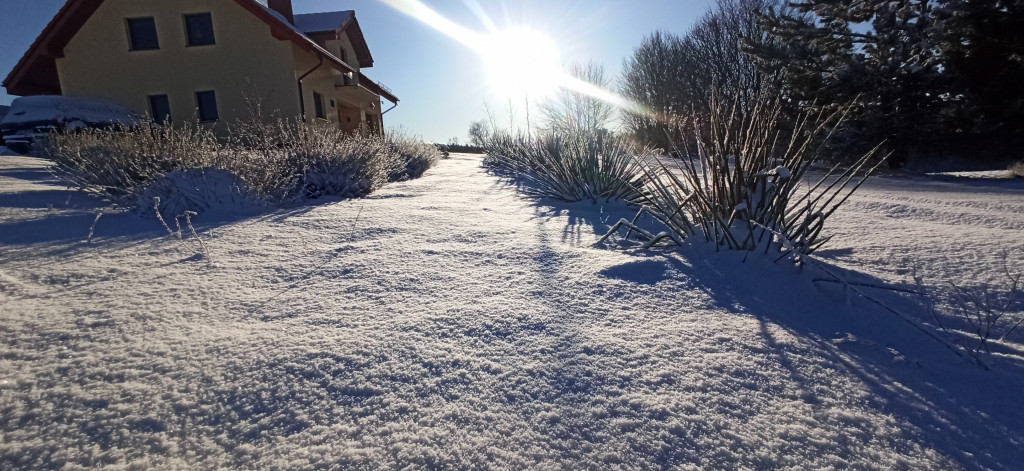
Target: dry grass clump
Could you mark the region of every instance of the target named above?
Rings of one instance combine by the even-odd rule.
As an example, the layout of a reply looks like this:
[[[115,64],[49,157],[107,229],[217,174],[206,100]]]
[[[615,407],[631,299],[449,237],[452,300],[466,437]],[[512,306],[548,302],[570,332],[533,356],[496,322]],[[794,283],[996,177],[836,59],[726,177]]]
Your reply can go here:
[[[435,145],[427,142],[403,129],[389,131],[388,142],[399,156],[401,164],[399,171],[391,176],[391,181],[400,181],[418,178],[440,160],[445,157],[445,153]]]
[[[75,133],[53,134],[40,142],[39,151],[40,155],[55,162],[55,171],[66,182],[81,189],[97,193],[117,203],[130,203],[143,189],[166,173],[179,169],[209,167],[216,161],[220,148],[213,134],[197,124],[190,124],[179,128],[161,127],[148,123],[135,127],[117,127],[112,130],[86,129]]]
[[[247,184],[249,191],[268,202],[279,203],[301,198],[317,198],[325,196],[360,197],[375,191],[392,179],[401,167],[401,158],[385,139],[374,136],[366,137],[341,133],[329,123],[307,123],[300,120],[279,119],[270,123],[242,122],[232,126],[224,164],[226,168],[236,172]]]
[[[841,112],[800,117],[788,130],[782,126],[780,101],[767,93],[762,95],[753,107],[745,110],[718,102],[712,104],[710,117],[705,122],[695,121],[693,143],[676,150],[681,158],[644,161],[642,168],[647,191],[642,212],[648,213],[668,228],[668,233],[658,239],[670,239],[678,242],[695,235],[703,235],[705,239],[732,250],[776,249],[796,257],[813,252],[829,239],[821,234],[827,218],[836,211],[877,166],[873,151],[849,166],[833,165],[826,168],[810,182],[805,179],[822,160],[822,146],[842,119]],[[616,225],[636,228],[628,220]]]
[[[642,166],[636,155],[647,151],[639,151],[625,140],[613,135],[596,132],[586,132],[544,135],[536,137],[498,132],[489,135],[484,147],[487,154],[483,162],[484,166],[517,179],[523,184],[522,188],[528,194],[570,202],[589,200],[596,203],[598,199],[634,201],[641,197],[642,181]]]
[[[178,127],[161,127],[149,122],[137,127],[55,134],[42,142],[42,156],[54,160],[59,176],[78,187],[101,194],[117,203],[132,207],[145,192],[147,201],[158,195],[146,190],[166,175],[177,170],[191,170],[190,181],[226,181],[222,174],[214,179],[202,179],[195,172],[228,171],[245,184],[237,193],[262,204],[279,205],[301,199],[327,196],[358,197],[372,193],[388,182],[418,177],[439,160],[441,154],[434,146],[422,143],[404,133],[393,139],[345,134],[328,123],[309,123],[296,119],[278,119],[267,122],[255,120],[231,124],[227,139],[219,141],[209,129],[196,123]],[[196,191],[188,199],[195,199],[194,195],[214,194],[218,192]]]

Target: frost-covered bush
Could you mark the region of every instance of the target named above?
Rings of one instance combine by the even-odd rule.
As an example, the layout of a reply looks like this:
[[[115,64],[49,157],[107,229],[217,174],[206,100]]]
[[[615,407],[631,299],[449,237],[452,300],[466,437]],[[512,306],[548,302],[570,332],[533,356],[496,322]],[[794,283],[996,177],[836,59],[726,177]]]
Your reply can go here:
[[[1024,161],[1015,163],[1009,167],[1010,172],[1017,177],[1024,177]]]
[[[400,181],[419,178],[446,155],[435,145],[424,141],[420,138],[409,133],[402,129],[390,131],[387,138],[388,142],[399,156],[402,164],[398,172],[390,176],[391,181]]]
[[[735,103],[731,106],[718,102],[713,103],[709,119],[692,121],[695,144],[676,149],[679,159],[655,159],[644,162],[643,169],[648,191],[644,211],[664,223],[677,241],[696,235],[733,250],[777,249],[797,256],[811,253],[829,239],[821,235],[825,222],[864,180],[877,165],[872,166],[874,152],[865,155],[851,166],[827,165],[809,182],[804,179],[822,162],[822,146],[842,119],[841,113],[801,117],[789,130],[782,127],[780,98],[766,93],[759,97],[754,107],[743,109]]]
[[[375,191],[388,182],[418,177],[439,159],[440,151],[403,134],[400,139],[387,140],[381,137],[345,134],[328,123],[307,123],[297,119],[255,120],[232,124],[225,140],[219,141],[209,129],[195,123],[179,127],[162,127],[147,123],[143,126],[105,131],[93,130],[52,136],[43,143],[43,155],[55,161],[58,174],[70,183],[104,195],[120,204],[148,206],[153,197],[161,197],[168,212],[187,200],[218,200],[237,197],[273,205],[301,199],[326,196],[359,197]],[[205,188],[183,189],[193,184],[228,185],[232,188],[228,193],[218,193],[223,189]],[[209,180],[212,170],[223,170],[233,177]],[[163,176],[185,169],[197,170],[177,174],[163,182]],[[201,207],[188,207],[198,213]]]
[[[484,166],[519,180],[524,191],[535,196],[551,198],[571,202],[587,200],[595,202],[600,199],[634,201],[640,197],[642,167],[637,155],[646,154],[647,150],[639,150],[625,140],[616,136],[598,132],[585,132],[543,135],[538,137],[495,132],[488,137],[484,147],[487,154],[483,162]]]
[[[177,169],[154,181],[140,193],[136,203],[137,210],[144,215],[152,215],[156,209],[161,212],[164,219],[172,220],[188,211],[200,214],[236,214],[259,209],[261,203],[250,195],[243,180],[229,170],[210,168]],[[158,209],[153,203],[158,197],[161,202]]]
[[[390,181],[409,178],[409,160],[421,156],[411,145],[403,148],[410,153],[402,156],[399,146],[380,137],[344,134],[328,123],[308,123],[297,120],[280,119],[271,123],[249,122],[236,123],[231,130],[231,167],[248,184],[251,191],[270,201],[283,201],[298,198],[318,198],[324,196],[357,197],[371,193]]]
[[[77,132],[52,134],[40,142],[40,155],[55,162],[55,171],[65,181],[84,190],[98,193],[117,203],[130,204],[151,183],[167,173],[178,169],[211,167],[217,159],[220,148],[213,134],[208,130],[196,124],[175,128],[158,126],[149,121],[138,126],[107,129],[85,129]]]

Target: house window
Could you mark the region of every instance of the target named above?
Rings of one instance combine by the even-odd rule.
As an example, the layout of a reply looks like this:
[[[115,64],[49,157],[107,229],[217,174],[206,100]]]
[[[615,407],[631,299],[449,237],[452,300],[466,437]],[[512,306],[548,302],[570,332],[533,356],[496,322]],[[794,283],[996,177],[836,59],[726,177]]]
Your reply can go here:
[[[343,82],[345,86],[352,86],[353,84],[351,72],[343,75]],[[340,59],[347,64],[348,64],[346,49],[342,45],[339,50],[340,54]]]
[[[313,92],[314,104],[316,117],[320,119],[326,119],[323,96],[317,92]]]
[[[150,109],[152,118],[156,124],[164,124],[170,122],[171,117],[171,113],[168,95],[151,95],[149,98]]]
[[[215,92],[213,91],[201,91],[196,93],[196,100],[200,122],[210,122],[217,121],[219,117]]]
[[[159,43],[154,18],[150,17],[144,18],[130,18],[126,20],[131,46],[131,50],[135,51],[150,50],[155,50],[159,49]]]
[[[212,18],[211,13],[203,13],[199,14],[190,14],[184,15],[185,24],[187,36],[187,43],[189,47],[197,46],[214,45],[215,41]]]

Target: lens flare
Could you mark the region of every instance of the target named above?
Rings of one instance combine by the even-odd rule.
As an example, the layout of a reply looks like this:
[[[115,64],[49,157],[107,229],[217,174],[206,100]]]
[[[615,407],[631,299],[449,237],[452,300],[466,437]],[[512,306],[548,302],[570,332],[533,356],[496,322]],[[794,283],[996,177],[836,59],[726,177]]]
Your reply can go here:
[[[510,96],[514,93],[523,93],[539,97],[549,95],[560,88],[572,90],[606,102],[631,113],[656,117],[641,105],[622,96],[566,74],[559,67],[558,47],[547,35],[523,27],[498,30],[474,0],[465,0],[471,9],[484,23],[489,34],[481,34],[451,21],[417,0],[381,0],[382,2],[454,39],[479,54],[488,70],[489,81],[498,92]]]
[[[519,97],[525,94],[533,98],[542,98],[554,94],[563,80],[558,49],[554,41],[542,33],[525,28],[514,28],[494,33],[488,37],[481,55],[488,75],[488,81],[498,94],[504,97]]]

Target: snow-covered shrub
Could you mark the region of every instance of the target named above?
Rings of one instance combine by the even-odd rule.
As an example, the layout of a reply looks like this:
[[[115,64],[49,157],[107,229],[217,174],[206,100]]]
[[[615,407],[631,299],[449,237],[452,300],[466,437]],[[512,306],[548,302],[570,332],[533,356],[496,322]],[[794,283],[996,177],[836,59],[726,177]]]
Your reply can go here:
[[[495,132],[486,140],[484,166],[517,179],[523,184],[522,188],[528,194],[571,202],[589,200],[596,203],[598,199],[634,201],[640,197],[642,171],[641,160],[636,157],[649,151],[638,149],[620,137],[599,132],[586,132],[544,135],[536,137]]]
[[[157,209],[165,219],[172,220],[188,211],[198,214],[238,214],[260,208],[260,203],[250,196],[242,179],[229,170],[210,168],[192,168],[173,171],[154,181],[140,193],[136,203],[137,211],[144,215],[152,215]],[[161,202],[159,208],[155,208],[154,201],[157,197]]]
[[[41,155],[54,161],[57,174],[68,183],[88,191],[95,192],[118,203],[132,203],[143,189],[166,173],[177,169],[210,167],[217,159],[220,147],[210,131],[196,124],[173,128],[156,126],[151,122],[143,122],[140,126],[111,128],[106,130],[86,129],[77,132],[52,134],[40,142]]]
[[[175,127],[163,127],[147,123],[141,126],[107,131],[92,130],[51,136],[43,142],[43,155],[55,161],[57,173],[70,183],[102,194],[126,206],[139,202],[145,212],[153,197],[161,197],[168,212],[175,211],[179,202],[211,201],[241,198],[273,205],[301,199],[326,196],[359,197],[373,192],[388,182],[418,177],[439,159],[441,153],[435,148],[403,135],[401,139],[387,140],[381,137],[345,134],[329,123],[307,123],[297,119],[277,119],[269,122],[254,120],[232,124],[226,140],[219,141],[209,129],[196,123]],[[169,173],[185,168],[197,171],[180,173],[163,183],[153,184]],[[212,169],[225,170],[232,178],[208,179]],[[230,188],[196,188],[186,191],[181,189],[193,185],[226,185]],[[203,208],[188,207],[200,213]]]
[[[251,192],[270,202],[282,202],[299,198],[316,198],[324,196],[357,197],[366,195],[378,189],[404,170],[404,163],[395,148],[382,138],[345,134],[328,123],[308,123],[297,120],[280,119],[272,123],[247,122],[237,123],[231,128],[230,155],[225,166],[237,173],[247,184]]]
[[[676,151],[678,159],[661,158],[644,161],[642,166],[648,191],[644,210],[666,225],[678,241],[699,234],[721,246],[736,250],[777,249],[797,256],[814,251],[829,239],[821,235],[824,223],[878,165],[871,166],[875,152],[866,154],[851,166],[834,165],[826,167],[810,182],[805,181],[809,171],[822,161],[822,146],[842,119],[841,113],[801,116],[790,131],[782,128],[780,99],[765,92],[750,111],[741,111],[740,106],[714,102],[709,120],[693,122],[695,145],[685,145]]]
[[[387,141],[399,156],[403,164],[397,173],[391,175],[391,181],[401,181],[418,178],[445,156],[443,152],[435,145],[424,141],[420,138],[409,133],[402,129],[397,129],[388,133]]]

